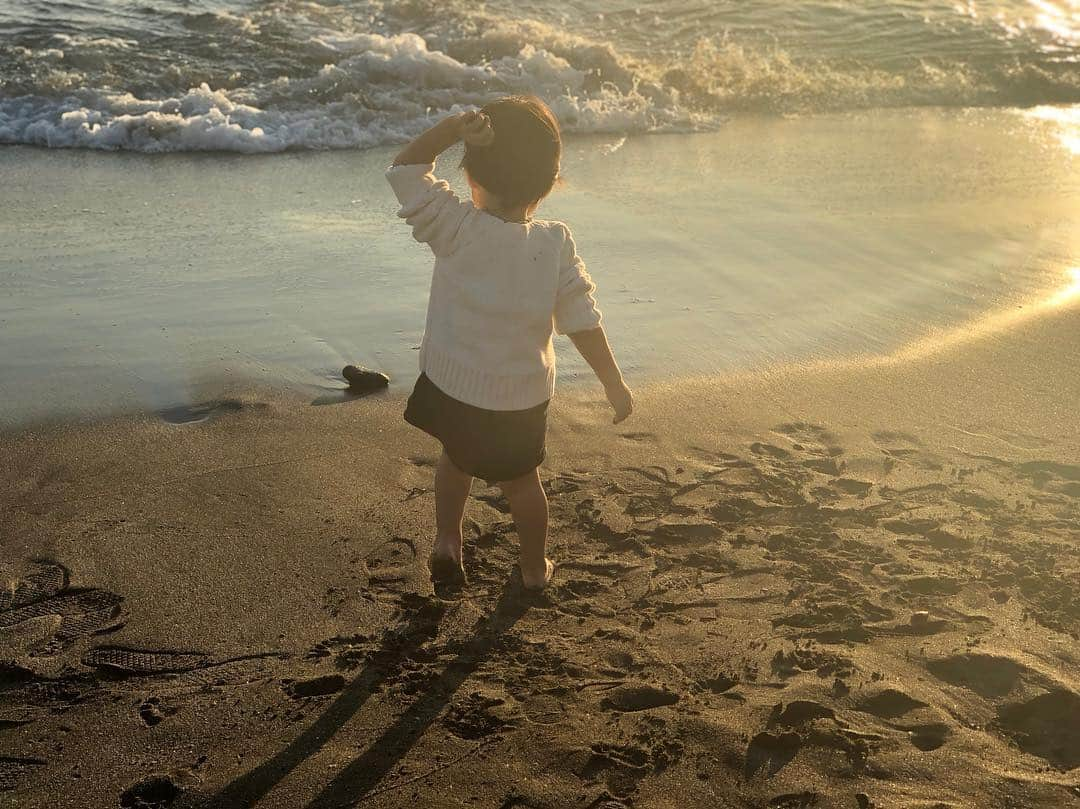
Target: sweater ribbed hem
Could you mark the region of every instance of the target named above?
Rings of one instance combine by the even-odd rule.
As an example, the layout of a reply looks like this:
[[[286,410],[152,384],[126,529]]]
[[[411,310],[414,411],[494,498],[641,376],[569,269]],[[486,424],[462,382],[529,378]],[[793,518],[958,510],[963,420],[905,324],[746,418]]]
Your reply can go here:
[[[551,398],[554,392],[555,370],[553,366],[537,373],[524,375],[497,375],[467,366],[425,341],[420,349],[420,369],[446,394],[464,403],[488,410],[522,410],[534,407]]]

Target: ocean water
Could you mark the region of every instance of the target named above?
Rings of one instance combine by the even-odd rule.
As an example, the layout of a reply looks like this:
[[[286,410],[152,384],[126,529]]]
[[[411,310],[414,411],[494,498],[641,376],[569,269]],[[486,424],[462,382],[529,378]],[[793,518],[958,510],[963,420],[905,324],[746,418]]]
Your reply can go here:
[[[715,132],[662,135],[584,135],[568,138],[563,167],[566,182],[542,206],[540,215],[567,221],[596,283],[607,330],[631,384],[675,384],[686,376],[765,371],[790,363],[847,362],[943,349],[968,334],[1010,340],[999,327],[1073,297],[1080,266],[1080,159],[1056,113],[1078,108],[1039,107],[1032,109],[875,110],[780,118],[737,118]],[[382,174],[397,147],[256,155],[196,152],[161,154],[10,146],[0,153],[0,426],[122,412],[156,412],[282,387],[317,404],[344,402],[340,369],[354,362],[387,371],[399,396],[414,380],[433,258],[394,214],[398,208]],[[558,338],[560,391],[598,392],[587,369],[564,338]],[[438,166],[460,193],[467,193],[453,151]]]
[[[676,0],[623,4],[596,0],[493,2],[349,0],[252,2],[189,0],[0,0],[0,143],[158,152],[208,150],[247,152],[368,147],[400,141],[419,132],[435,116],[506,93],[532,92],[550,101],[569,133],[707,131],[740,114],[793,114],[904,106],[1026,106],[1080,103],[1080,5],[1074,0],[890,0]]]
[[[0,2],[0,162],[0,426],[131,411],[163,413],[270,385],[298,391],[316,404],[343,402],[340,368],[351,361],[386,370],[400,393],[414,379],[432,259],[394,216],[396,205],[381,175],[398,145],[444,114],[510,92],[538,93],[554,107],[567,133],[562,186],[542,207],[541,216],[566,220],[596,281],[609,335],[633,385],[802,363],[910,356],[976,333],[997,340],[996,328],[1074,295],[1080,266],[1080,5],[1074,0],[987,2],[820,2],[667,0],[623,6],[597,0],[512,3],[324,1],[82,0],[58,2]],[[558,347],[562,383],[591,379],[583,364],[562,340]],[[452,153],[439,168],[461,193],[468,193]]]

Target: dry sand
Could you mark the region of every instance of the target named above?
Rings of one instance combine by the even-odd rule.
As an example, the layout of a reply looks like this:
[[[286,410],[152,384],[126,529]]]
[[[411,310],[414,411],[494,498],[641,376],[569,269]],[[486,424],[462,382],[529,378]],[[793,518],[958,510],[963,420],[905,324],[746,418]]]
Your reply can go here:
[[[1077,421],[1080,308],[1070,295],[1029,310],[1000,314],[887,358],[692,381],[641,390],[634,420],[613,429],[594,397],[556,399],[543,475],[551,497],[556,583],[544,596],[525,596],[509,576],[516,554],[512,525],[496,492],[476,486],[467,514],[467,563],[473,584],[458,598],[434,596],[423,565],[431,543],[433,444],[400,422],[402,379],[394,394],[317,407],[281,392],[237,389],[199,421],[139,417],[17,431],[1,438],[0,540],[11,578],[0,605],[0,805],[26,807],[606,807],[1080,807],[1080,428]]]

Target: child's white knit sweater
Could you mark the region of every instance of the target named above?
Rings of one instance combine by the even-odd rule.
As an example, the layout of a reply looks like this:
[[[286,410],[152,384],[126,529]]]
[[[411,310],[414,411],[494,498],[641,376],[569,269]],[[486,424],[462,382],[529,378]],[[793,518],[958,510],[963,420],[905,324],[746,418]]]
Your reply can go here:
[[[554,390],[555,364],[552,335],[588,330],[601,324],[601,315],[592,296],[595,289],[566,224],[554,221],[534,220],[524,224],[504,221],[457,198],[446,182],[433,177],[434,164],[392,166],[385,174],[402,206],[398,214],[412,227],[415,239],[428,244],[436,256],[424,335],[420,351],[420,369],[446,394],[465,403],[489,410],[526,410],[551,398]]]

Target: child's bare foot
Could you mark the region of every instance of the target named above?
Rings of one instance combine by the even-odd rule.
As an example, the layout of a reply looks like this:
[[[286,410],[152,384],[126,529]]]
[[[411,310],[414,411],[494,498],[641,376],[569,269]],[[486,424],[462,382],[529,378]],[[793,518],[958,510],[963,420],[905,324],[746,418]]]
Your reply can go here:
[[[434,584],[444,584],[462,586],[468,583],[462,561],[444,553],[440,553],[437,549],[429,558],[430,579]]]
[[[549,559],[545,557],[544,562],[545,568],[543,574],[538,571],[526,572],[525,568],[520,568],[524,586],[527,590],[540,591],[544,589],[552,580],[555,570],[555,564]]]

